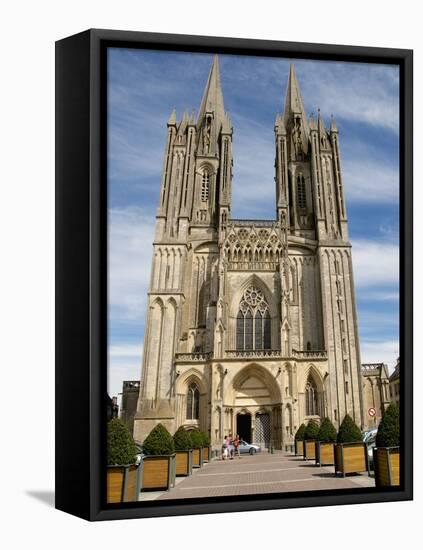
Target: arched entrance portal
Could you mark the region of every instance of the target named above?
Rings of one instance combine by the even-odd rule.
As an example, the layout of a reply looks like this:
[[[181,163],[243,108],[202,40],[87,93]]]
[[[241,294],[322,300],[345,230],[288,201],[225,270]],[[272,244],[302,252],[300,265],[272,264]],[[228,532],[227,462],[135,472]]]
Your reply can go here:
[[[271,428],[270,413],[257,413],[255,425],[256,425],[255,436],[255,442],[262,447],[268,448],[270,443],[271,435]]]
[[[258,444],[263,448],[269,448],[270,441],[275,448],[281,448],[282,442],[282,420],[281,393],[276,379],[269,370],[258,364],[251,364],[241,369],[235,376],[225,395],[226,407],[234,412],[232,419],[228,417],[228,422],[225,427],[226,433],[235,433],[248,442]]]
[[[241,439],[251,444],[251,413],[242,412],[237,414],[236,421],[236,434],[240,436]]]

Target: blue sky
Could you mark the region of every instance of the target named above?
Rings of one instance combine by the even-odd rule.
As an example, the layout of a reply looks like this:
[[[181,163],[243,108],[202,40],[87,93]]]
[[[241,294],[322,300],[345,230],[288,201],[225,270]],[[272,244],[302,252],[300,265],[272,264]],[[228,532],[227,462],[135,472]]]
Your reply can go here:
[[[167,120],[174,107],[180,120],[185,109],[198,111],[212,60],[212,54],[203,54],[124,49],[108,49],[108,73],[109,275],[109,355],[108,376],[109,394],[116,395],[122,391],[122,380],[139,379],[155,216],[159,196]],[[335,116],[340,134],[341,152],[357,297],[362,362],[385,362],[392,368],[399,351],[399,72],[396,66],[338,62],[294,60],[297,76],[308,115],[319,108],[328,126],[331,113]],[[246,218],[273,218],[275,214],[274,163],[274,121],[277,112],[282,113],[290,59],[219,55],[225,110],[229,112],[233,123],[234,166],[232,216]]]

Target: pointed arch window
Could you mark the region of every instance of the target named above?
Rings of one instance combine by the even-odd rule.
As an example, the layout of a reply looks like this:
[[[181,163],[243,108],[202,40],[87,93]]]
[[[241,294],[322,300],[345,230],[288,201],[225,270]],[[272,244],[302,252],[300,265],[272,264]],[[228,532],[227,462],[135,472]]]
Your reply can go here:
[[[261,290],[254,286],[250,286],[244,293],[242,298],[236,320],[236,346],[237,350],[260,350],[271,349],[271,319],[268,305]]]
[[[306,209],[306,197],[305,180],[304,176],[301,175],[297,177],[297,195],[298,207],[302,209]]]
[[[318,394],[316,385],[314,379],[309,375],[306,385],[305,389],[306,411],[306,416],[313,416],[319,414],[318,399]]]
[[[201,201],[203,202],[207,202],[209,198],[209,190],[210,176],[208,171],[204,170],[202,174],[201,183]]]
[[[187,397],[187,405],[186,418],[189,420],[199,420],[199,412],[200,392],[198,387],[196,383],[191,383],[188,388]]]

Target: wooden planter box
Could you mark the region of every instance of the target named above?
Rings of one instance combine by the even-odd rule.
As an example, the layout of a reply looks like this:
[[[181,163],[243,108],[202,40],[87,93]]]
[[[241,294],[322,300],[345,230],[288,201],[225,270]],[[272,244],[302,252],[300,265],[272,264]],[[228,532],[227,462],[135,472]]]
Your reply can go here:
[[[175,454],[171,455],[144,456],[140,464],[141,472],[141,490],[168,490],[175,485]]]
[[[298,456],[303,456],[304,454],[304,441],[302,440],[295,440],[295,455]]]
[[[376,487],[396,486],[400,485],[400,447],[381,447],[373,449],[373,458],[375,477]]]
[[[181,451],[176,451],[175,456],[176,454],[175,461],[175,468],[176,476],[190,476],[192,473],[192,448],[191,450]]]
[[[132,502],[137,501],[140,489],[139,484],[139,466],[135,465],[129,465],[125,466],[107,466],[107,502],[111,503]]]
[[[334,456],[334,442],[323,442],[315,441],[315,453],[316,465],[324,466],[329,465],[334,465],[335,461]]]
[[[210,447],[204,447],[203,449],[202,447],[203,457],[203,463],[205,462],[209,462],[210,458]]]
[[[193,468],[198,468],[202,467],[203,463],[203,449],[201,448],[191,450],[193,451],[192,460],[192,464]]]
[[[304,443],[304,460],[315,460],[316,455],[315,452],[315,446],[316,440],[305,440]]]
[[[334,454],[335,462],[335,474],[340,473],[344,476],[349,473],[353,473],[366,472],[370,475],[368,459],[367,446],[364,442],[356,442],[354,443],[339,443],[335,444]]]

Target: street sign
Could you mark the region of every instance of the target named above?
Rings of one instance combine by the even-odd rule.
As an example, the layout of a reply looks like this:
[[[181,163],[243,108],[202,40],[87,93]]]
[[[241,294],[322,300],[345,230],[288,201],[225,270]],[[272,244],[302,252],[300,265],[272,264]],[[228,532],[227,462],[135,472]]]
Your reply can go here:
[[[368,414],[370,417],[374,417],[376,415],[376,411],[375,408],[372,407],[368,409]]]

